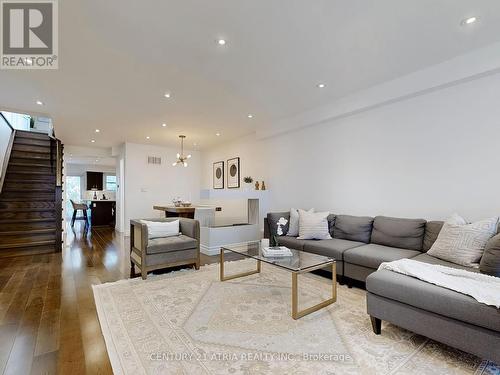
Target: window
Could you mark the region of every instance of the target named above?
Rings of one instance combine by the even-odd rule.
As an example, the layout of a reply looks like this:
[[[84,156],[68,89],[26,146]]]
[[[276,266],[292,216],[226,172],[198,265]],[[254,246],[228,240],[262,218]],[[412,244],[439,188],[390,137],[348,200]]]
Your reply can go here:
[[[106,183],[105,190],[112,191],[116,191],[117,189],[116,180],[116,176],[112,175],[106,175],[105,182]]]

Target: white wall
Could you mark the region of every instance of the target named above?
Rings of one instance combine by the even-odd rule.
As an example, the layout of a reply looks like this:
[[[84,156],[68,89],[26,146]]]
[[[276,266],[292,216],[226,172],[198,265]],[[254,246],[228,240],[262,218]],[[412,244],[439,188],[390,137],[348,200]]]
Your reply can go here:
[[[175,160],[178,149],[150,145],[126,143],[124,148],[125,164],[125,232],[128,236],[130,219],[157,217],[163,216],[160,212],[153,210],[153,205],[170,205],[174,197],[180,196],[183,200],[189,200],[194,203],[199,202],[200,191],[201,169],[200,154],[196,151],[185,151],[193,155],[187,168],[171,166]],[[162,165],[147,164],[147,160],[148,156],[157,156],[162,158]]]
[[[428,219],[442,219],[456,211],[471,220],[500,214],[499,188],[500,184],[500,155],[499,150],[500,128],[500,74],[495,74],[363,112],[279,136],[260,140],[249,138],[218,146],[203,153],[203,188],[210,188],[212,184],[212,163],[237,156],[241,158],[241,176],[251,175],[255,178],[264,179],[270,191],[270,206],[272,210],[288,209],[292,206],[330,210],[335,213],[376,215],[380,214],[407,217],[422,217]]]

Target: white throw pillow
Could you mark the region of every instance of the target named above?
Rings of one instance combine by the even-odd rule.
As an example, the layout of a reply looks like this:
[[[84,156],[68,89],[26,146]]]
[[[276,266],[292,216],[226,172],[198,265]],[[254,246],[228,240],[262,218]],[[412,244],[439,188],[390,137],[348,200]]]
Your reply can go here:
[[[299,235],[299,210],[291,207],[290,212],[289,228],[286,235],[295,237]],[[312,208],[306,212],[312,213],[314,212],[314,208]]]
[[[158,222],[142,220],[141,222],[147,225],[148,229],[148,239],[160,238],[167,237],[175,236],[179,235],[179,224],[180,226],[179,220],[175,220],[170,222]]]
[[[477,268],[486,246],[488,240],[496,234],[499,218],[497,217],[483,220],[469,224],[460,216],[455,214],[446,220],[436,240],[427,254],[453,263],[465,266]]]
[[[299,210],[299,235],[298,239],[316,239],[320,240],[325,239],[329,239],[333,238],[330,236],[328,222],[327,217],[329,216],[329,212],[322,212],[316,213],[308,212],[303,210]]]

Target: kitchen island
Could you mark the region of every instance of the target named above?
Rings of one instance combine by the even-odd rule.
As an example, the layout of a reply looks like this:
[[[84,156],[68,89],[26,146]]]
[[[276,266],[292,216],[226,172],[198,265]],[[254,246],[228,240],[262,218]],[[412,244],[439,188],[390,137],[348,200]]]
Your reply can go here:
[[[107,200],[99,199],[97,200],[87,200],[86,203],[88,204],[90,211],[90,222],[92,226],[110,226],[115,227],[116,200]]]

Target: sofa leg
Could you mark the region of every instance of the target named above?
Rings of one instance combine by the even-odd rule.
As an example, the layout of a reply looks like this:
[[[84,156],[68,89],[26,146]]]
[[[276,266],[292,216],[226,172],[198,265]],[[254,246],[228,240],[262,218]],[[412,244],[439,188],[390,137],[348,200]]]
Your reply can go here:
[[[345,282],[343,276],[337,275],[337,281],[339,285],[345,285]]]
[[[147,271],[145,269],[141,269],[141,276],[143,280],[146,280],[147,278]]]
[[[377,317],[370,316],[373,332],[378,335],[382,334],[381,333],[381,319],[375,318]]]
[[[353,287],[353,283],[352,279],[348,278],[347,279],[346,283],[348,288],[351,289]]]
[[[198,270],[200,269],[200,265],[199,262],[196,262],[195,265],[195,269]]]

